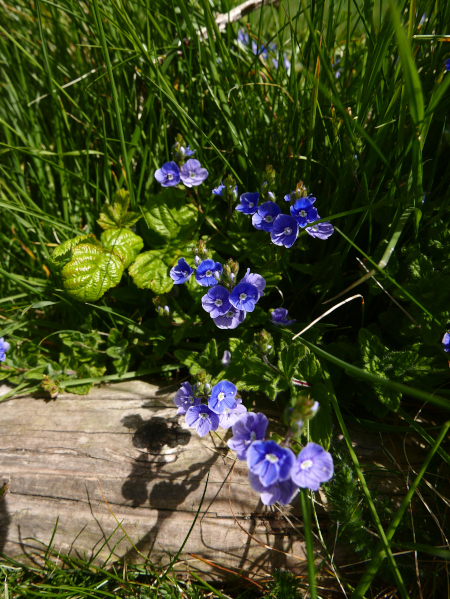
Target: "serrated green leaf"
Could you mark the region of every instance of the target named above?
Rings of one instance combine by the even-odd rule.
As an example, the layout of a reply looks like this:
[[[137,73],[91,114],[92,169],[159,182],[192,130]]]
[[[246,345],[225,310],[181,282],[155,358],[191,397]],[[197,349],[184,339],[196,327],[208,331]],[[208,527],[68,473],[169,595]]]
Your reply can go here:
[[[97,300],[110,288],[118,284],[120,281],[124,268],[122,260],[117,256],[111,252],[97,245],[85,244],[80,244],[72,248],[72,259],[62,268],[61,275],[64,289],[71,297],[84,302]]]
[[[108,229],[103,232],[101,236],[101,242],[104,248],[113,252],[121,258],[124,264],[124,268],[127,268],[135,259],[143,247],[144,243],[141,237],[137,235],[127,228],[122,228],[120,229]]]
[[[295,378],[314,384],[322,378],[322,370],[319,362],[312,352],[303,357],[299,362],[295,371]]]
[[[306,350],[305,346],[298,344],[294,344],[290,343],[292,344],[284,346],[279,354],[278,365],[279,370],[284,373],[288,381],[291,381],[293,377],[298,363],[300,359],[306,357]]]
[[[52,265],[61,268],[72,259],[72,251],[75,246],[82,244],[89,244],[100,247],[100,243],[94,235],[87,235],[85,236],[79,236],[64,242],[55,248],[51,256]]]
[[[100,218],[96,221],[104,230],[113,229],[118,229],[129,228],[136,224],[141,217],[140,214],[133,212],[128,212],[128,207],[130,199],[130,195],[128,191],[122,189],[116,192],[112,205],[108,202],[105,203],[100,213]]]
[[[130,267],[128,271],[137,287],[142,288],[149,288],[157,294],[167,293],[173,288],[173,282],[169,275],[169,267],[162,259],[167,255],[162,251],[156,250],[152,250],[139,255]]]
[[[160,248],[165,247],[172,242],[179,243],[191,238],[197,227],[198,210],[191,204],[186,204],[185,194],[181,190],[170,188],[148,199],[143,209],[146,228],[142,222],[141,232],[148,244],[153,248]]]

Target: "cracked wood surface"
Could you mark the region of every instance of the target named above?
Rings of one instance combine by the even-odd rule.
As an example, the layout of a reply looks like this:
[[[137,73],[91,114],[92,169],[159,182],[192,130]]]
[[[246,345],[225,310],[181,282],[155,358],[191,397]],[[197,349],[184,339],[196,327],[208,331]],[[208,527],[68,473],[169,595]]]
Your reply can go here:
[[[120,529],[114,532],[117,525],[102,496],[102,491],[111,509],[136,547],[155,562],[165,564],[178,551],[193,521],[201,500],[208,471],[209,480],[201,512],[182,555],[184,563],[203,572],[212,571],[211,567],[189,555],[195,554],[228,568],[241,569],[255,576],[266,576],[274,566],[302,570],[304,562],[267,549],[252,541],[237,525],[230,510],[228,498],[228,483],[234,457],[216,436],[200,437],[186,427],[183,417],[178,417],[173,403],[174,387],[168,392],[141,380],[94,388],[88,396],[64,394],[51,401],[27,397],[0,403],[0,453],[2,480],[10,484],[6,498],[0,504],[0,551],[12,556],[42,552],[42,546],[36,541],[49,542],[58,516],[59,521],[53,545],[56,551],[89,557],[100,550],[94,562],[101,564],[113,550],[113,559],[136,560],[136,554],[126,538],[117,543],[124,535]],[[303,558],[304,549],[301,537],[275,508],[265,508],[249,486],[245,464],[237,463],[230,488],[233,509],[242,526],[263,543]],[[288,508],[287,513],[294,517],[299,508]]]
[[[230,474],[235,455],[214,435],[201,438],[185,426],[184,417],[178,417],[173,402],[175,387],[166,390],[140,380],[95,388],[86,397],[63,393],[55,401],[25,397],[0,403],[0,484],[9,483],[8,493],[0,505],[0,551],[12,556],[42,554],[42,544],[50,541],[58,517],[59,521],[53,545],[58,552],[90,557],[98,553],[94,563],[102,564],[112,551],[111,560],[135,561],[139,559],[110,512],[101,492],[134,545],[155,563],[167,564],[182,544],[198,509],[209,471],[209,481],[199,517],[181,556],[180,569],[195,568],[207,575],[216,575],[221,572],[190,555],[195,554],[223,567],[242,571],[256,578],[267,577],[275,566],[302,573],[304,550],[298,499],[289,508],[265,507],[249,486],[246,464],[236,462],[231,485],[231,500],[234,512],[244,529],[262,542],[263,546],[256,543],[235,523],[228,500]],[[349,430],[359,457],[373,473],[373,465],[382,466],[378,473],[380,486],[396,505],[405,492],[405,475],[402,438],[389,435],[383,436],[384,454],[378,436],[354,427]],[[408,461],[413,468],[421,463],[423,451],[409,436]],[[318,508],[322,531],[326,535],[329,523],[323,511]],[[289,554],[271,551],[263,545],[274,547]],[[403,473],[392,464],[399,459]]]

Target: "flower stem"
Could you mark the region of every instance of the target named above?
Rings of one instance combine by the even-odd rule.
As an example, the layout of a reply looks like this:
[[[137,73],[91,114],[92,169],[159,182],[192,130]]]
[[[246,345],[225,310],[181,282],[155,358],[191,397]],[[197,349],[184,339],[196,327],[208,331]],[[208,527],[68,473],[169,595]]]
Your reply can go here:
[[[306,542],[307,564],[309,587],[309,595],[311,599],[317,599],[317,591],[315,577],[314,548],[312,532],[312,528],[310,506],[310,499],[308,495],[308,489],[302,488],[300,492],[304,529],[304,534]]]

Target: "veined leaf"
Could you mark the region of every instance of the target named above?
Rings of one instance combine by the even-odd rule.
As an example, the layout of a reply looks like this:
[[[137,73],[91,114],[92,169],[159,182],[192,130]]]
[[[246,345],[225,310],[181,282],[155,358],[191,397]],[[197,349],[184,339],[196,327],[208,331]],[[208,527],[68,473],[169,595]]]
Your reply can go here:
[[[121,258],[124,264],[124,268],[127,268],[134,260],[142,249],[144,244],[142,238],[126,228],[122,228],[118,229],[108,229],[103,232],[101,236],[101,242],[104,248],[113,252]]]
[[[84,236],[79,236],[68,240],[64,242],[57,246],[51,255],[51,259],[54,266],[61,268],[68,262],[72,259],[72,249],[76,246],[80,244],[88,244],[100,247],[100,243],[94,235],[88,235]]]
[[[156,250],[152,250],[139,255],[129,269],[129,273],[137,287],[142,288],[148,288],[158,294],[165,293],[171,290],[173,286],[173,282],[169,275],[169,265],[163,261],[165,255],[163,251]]]
[[[119,283],[124,269],[123,260],[113,253],[103,248],[99,245],[85,244],[80,244],[72,248],[72,258],[62,269],[61,274],[64,288],[69,295],[80,301],[96,301],[110,288]]]
[[[112,206],[108,201],[103,207],[100,213],[100,218],[96,221],[104,230],[117,229],[129,228],[136,224],[141,217],[140,214],[133,212],[128,212],[128,207],[130,199],[130,195],[128,191],[122,189],[116,192]]]

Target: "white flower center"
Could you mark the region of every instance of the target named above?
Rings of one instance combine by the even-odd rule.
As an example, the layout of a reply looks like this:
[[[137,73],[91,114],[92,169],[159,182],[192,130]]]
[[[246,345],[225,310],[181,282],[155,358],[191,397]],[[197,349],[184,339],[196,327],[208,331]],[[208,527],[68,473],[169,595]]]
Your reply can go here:
[[[212,276],[212,272],[213,271],[209,270],[207,271],[206,271],[205,275],[208,277]]]
[[[204,420],[206,420],[208,418],[208,414],[204,413],[200,413],[199,415],[199,419],[200,418]]]
[[[239,299],[243,301],[244,300],[246,299],[247,295],[248,294],[242,293],[241,293],[239,297]]]
[[[192,405],[194,402],[194,397],[192,396],[191,395],[188,399],[188,400]]]
[[[188,276],[188,271],[185,270],[181,272],[182,276],[184,277]]]
[[[216,299],[214,303],[217,307],[218,307],[222,306],[222,302],[223,304],[222,300],[218,299]]]
[[[167,175],[167,179],[170,180],[172,180],[173,179],[173,175],[169,173]]]
[[[306,217],[307,215],[307,214],[306,210],[301,210],[299,214],[302,217]]]
[[[256,439],[256,435],[255,431],[252,431],[250,435],[250,437],[251,441],[255,441]]]
[[[271,463],[275,464],[276,463],[280,460],[279,459],[276,455],[272,454],[268,453],[270,454],[266,454],[266,458],[265,459]]]
[[[292,231],[292,229],[288,227],[286,227],[284,231],[284,235],[288,236],[291,235]]]
[[[312,467],[313,463],[312,460],[309,459],[302,462],[300,468],[303,470],[308,470]]]
[[[249,208],[253,208],[254,207],[254,203],[252,202],[248,204]]]
[[[194,178],[196,177],[196,173],[191,171],[190,170],[189,176],[190,174],[190,178]]]
[[[233,317],[233,313],[234,312],[230,311],[226,314],[226,317],[231,319]]]
[[[225,399],[225,394],[222,392],[221,391],[218,395],[218,401],[221,401]]]
[[[264,220],[266,220],[266,222],[272,222],[273,219],[272,216],[268,215],[269,216],[266,216]]]

